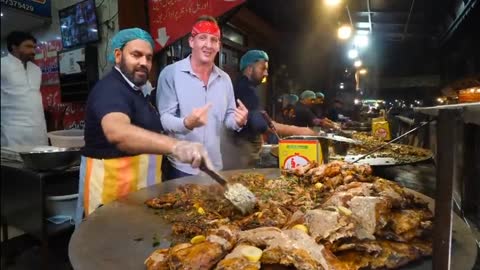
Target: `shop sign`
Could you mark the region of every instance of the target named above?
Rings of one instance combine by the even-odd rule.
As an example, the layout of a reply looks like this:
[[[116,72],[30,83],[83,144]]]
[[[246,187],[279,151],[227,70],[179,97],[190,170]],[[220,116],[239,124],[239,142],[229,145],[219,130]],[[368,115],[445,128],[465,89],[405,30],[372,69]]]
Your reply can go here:
[[[148,4],[149,14],[149,19],[150,31],[156,43],[155,50],[160,50],[179,39],[190,32],[193,25],[197,18],[202,15],[208,15],[217,17],[246,1],[244,0],[149,0]]]
[[[1,0],[1,4],[6,6],[9,7],[36,15],[43,17],[51,17],[51,0]]]

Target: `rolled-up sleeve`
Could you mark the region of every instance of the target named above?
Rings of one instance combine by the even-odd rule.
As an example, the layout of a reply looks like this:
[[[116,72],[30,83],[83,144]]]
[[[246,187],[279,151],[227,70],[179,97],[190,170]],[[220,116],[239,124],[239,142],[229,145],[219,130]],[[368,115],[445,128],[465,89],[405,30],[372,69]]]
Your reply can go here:
[[[186,134],[191,131],[185,127],[184,122],[184,117],[179,117],[179,103],[178,98],[175,87],[174,78],[174,70],[173,66],[168,66],[161,72],[158,79],[157,88],[157,106],[160,114],[160,118],[163,126],[165,130],[169,133],[175,133]]]
[[[236,103],[233,88],[232,82],[231,82],[230,78],[228,78],[227,87],[227,93],[228,103],[226,112],[225,121],[224,122],[226,127],[231,130],[240,131],[243,127],[238,126],[238,125],[235,120],[235,115]]]

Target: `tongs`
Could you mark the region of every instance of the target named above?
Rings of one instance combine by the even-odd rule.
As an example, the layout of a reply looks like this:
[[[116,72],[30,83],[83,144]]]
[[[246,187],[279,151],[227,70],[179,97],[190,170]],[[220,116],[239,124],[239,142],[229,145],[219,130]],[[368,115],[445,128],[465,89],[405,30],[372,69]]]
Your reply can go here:
[[[225,189],[224,196],[228,200],[238,209],[244,214],[251,213],[255,207],[257,201],[255,195],[246,187],[240,183],[235,183],[231,184],[228,181],[215,171],[211,170],[203,161],[199,168],[213,179],[218,183]]]
[[[266,111],[260,111],[260,112],[267,123],[268,126],[272,131],[276,137],[279,142],[281,139],[274,125],[272,120]]]

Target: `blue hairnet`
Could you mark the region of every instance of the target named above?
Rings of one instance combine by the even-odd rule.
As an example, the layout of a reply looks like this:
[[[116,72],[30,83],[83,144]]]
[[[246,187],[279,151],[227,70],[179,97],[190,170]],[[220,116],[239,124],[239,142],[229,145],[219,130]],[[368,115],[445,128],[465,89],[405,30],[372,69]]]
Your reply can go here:
[[[300,97],[302,100],[305,99],[311,99],[309,98],[315,99],[316,97],[315,93],[313,91],[309,90],[306,90],[301,93]]]
[[[134,40],[139,39],[143,40],[147,42],[154,48],[154,43],[153,39],[149,33],[142,29],[138,28],[129,28],[120,31],[112,38],[110,48],[111,53],[109,54],[108,59],[111,63],[115,61],[114,55],[115,49],[121,49],[130,41]]]
[[[293,105],[297,102],[298,102],[299,99],[298,96],[294,94],[291,94],[287,96],[287,98],[288,104],[292,104]]]
[[[259,50],[250,50],[241,57],[240,62],[240,70],[242,71],[247,67],[252,64],[260,60],[264,60],[269,61],[269,59],[268,55],[265,51]]]
[[[315,93],[317,98],[322,98],[323,100],[325,96],[324,95],[322,92],[317,92]]]

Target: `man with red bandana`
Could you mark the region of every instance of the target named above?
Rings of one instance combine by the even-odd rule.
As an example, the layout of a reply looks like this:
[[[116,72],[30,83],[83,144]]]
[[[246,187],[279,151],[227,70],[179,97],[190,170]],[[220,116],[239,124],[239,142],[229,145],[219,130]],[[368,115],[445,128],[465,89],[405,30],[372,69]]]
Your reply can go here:
[[[220,137],[224,127],[232,130],[239,131],[247,123],[248,109],[238,100],[238,107],[235,101],[232,83],[230,77],[213,63],[222,43],[220,29],[215,19],[209,16],[201,16],[192,28],[189,44],[192,50],[191,55],[184,59],[164,68],[160,74],[157,87],[157,102],[163,127],[168,134],[178,139],[203,143],[211,159],[214,169],[219,170],[223,168],[222,158],[220,150]],[[198,174],[199,170],[170,156],[165,176],[167,180],[185,176]]]

